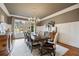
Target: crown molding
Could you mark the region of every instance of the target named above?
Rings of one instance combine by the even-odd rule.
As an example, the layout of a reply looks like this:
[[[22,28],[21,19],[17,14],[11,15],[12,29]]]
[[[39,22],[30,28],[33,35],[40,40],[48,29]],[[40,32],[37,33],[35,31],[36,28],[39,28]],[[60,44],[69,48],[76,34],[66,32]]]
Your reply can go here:
[[[12,17],[21,18],[25,19],[29,19],[29,17],[27,17],[16,15],[9,15]]]
[[[62,14],[76,9],[79,8],[79,3],[74,5],[73,5],[62,10],[50,15],[41,19],[41,21],[46,20],[51,18]]]
[[[21,16],[17,15],[13,15],[9,13],[9,12],[4,4],[5,3],[0,3],[0,5],[1,9],[5,12],[7,16],[11,16],[19,18],[28,19],[28,17]]]
[[[10,15],[5,5],[3,4],[5,3],[0,3],[0,5],[1,9],[5,12],[7,16],[11,16]]]

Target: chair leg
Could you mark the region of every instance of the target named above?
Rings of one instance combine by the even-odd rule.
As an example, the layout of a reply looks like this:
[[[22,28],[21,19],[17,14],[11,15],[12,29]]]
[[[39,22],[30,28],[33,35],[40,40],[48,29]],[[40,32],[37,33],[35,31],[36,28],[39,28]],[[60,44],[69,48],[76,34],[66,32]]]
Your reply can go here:
[[[39,49],[40,53],[40,56],[42,56],[42,49]]]
[[[53,52],[54,57],[56,53],[54,49]]]
[[[52,56],[52,53],[49,54]]]

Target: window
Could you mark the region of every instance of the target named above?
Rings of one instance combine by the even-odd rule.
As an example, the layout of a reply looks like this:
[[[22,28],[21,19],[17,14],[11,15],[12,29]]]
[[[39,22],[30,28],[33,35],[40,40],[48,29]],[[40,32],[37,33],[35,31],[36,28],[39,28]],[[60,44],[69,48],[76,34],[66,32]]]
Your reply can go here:
[[[15,19],[14,26],[14,31],[17,32],[23,32],[23,27],[25,23],[25,21],[21,20],[19,20]]]

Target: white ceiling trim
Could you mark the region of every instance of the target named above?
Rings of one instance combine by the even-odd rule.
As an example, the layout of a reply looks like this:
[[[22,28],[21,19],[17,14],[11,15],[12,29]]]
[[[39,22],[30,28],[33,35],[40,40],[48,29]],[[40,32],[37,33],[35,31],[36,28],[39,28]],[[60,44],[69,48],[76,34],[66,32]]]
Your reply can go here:
[[[29,17],[25,17],[16,15],[9,15],[11,16],[19,18],[28,19],[29,19]]]
[[[11,16],[10,15],[5,5],[3,4],[5,3],[0,3],[0,5],[1,9],[5,12],[7,16]]]
[[[0,5],[1,9],[5,12],[7,16],[11,16],[20,18],[27,19],[29,18],[27,17],[15,15],[11,15],[4,4],[5,3],[0,3]]]
[[[41,21],[52,18],[53,17],[57,16],[64,13],[74,10],[78,8],[79,8],[79,3],[74,5],[73,5],[62,10],[50,15],[41,19]]]

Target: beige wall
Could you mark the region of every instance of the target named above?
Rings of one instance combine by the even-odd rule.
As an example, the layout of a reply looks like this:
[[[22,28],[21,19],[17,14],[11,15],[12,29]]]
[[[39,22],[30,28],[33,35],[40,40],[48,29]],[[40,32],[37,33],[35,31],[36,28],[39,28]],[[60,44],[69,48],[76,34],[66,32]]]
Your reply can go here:
[[[4,21],[7,22],[8,17],[0,7],[0,22],[1,20],[1,15],[5,16],[4,17]]]
[[[5,20],[3,21],[8,24],[7,27],[7,29],[8,27],[11,32],[12,30],[12,25],[11,21],[12,19],[6,15],[6,14],[0,7],[0,21],[1,21]],[[2,16],[3,14],[3,18],[1,18]]]
[[[52,21],[55,20],[56,24],[63,23],[71,22],[78,21],[79,21],[79,8],[74,10],[73,10],[69,12],[56,16],[50,19],[48,19],[39,23],[38,24],[38,25],[42,25],[51,21],[52,19]]]
[[[65,13],[60,15],[53,18],[51,18],[57,22],[55,23],[65,23],[70,22],[79,21],[79,7],[78,9]]]

